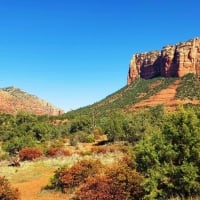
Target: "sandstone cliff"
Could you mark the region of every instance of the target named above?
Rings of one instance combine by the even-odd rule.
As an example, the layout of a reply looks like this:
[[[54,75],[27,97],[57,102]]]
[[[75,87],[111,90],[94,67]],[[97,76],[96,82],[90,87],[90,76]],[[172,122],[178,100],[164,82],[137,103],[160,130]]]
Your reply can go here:
[[[147,79],[159,76],[166,77],[181,77],[189,73],[193,73],[199,75],[200,75],[200,38],[195,38],[188,41],[180,43],[176,45],[170,45],[163,47],[161,51],[152,51],[145,53],[141,53],[133,55],[129,67],[128,78],[127,82],[129,84],[136,79],[140,77],[146,79]]]
[[[35,96],[27,93],[23,91],[20,89],[13,87],[6,87],[8,88],[4,88],[0,89],[0,113],[4,113],[15,114],[18,112],[26,112],[38,115],[58,115],[64,113],[64,111],[58,108],[43,100],[42,100]]]

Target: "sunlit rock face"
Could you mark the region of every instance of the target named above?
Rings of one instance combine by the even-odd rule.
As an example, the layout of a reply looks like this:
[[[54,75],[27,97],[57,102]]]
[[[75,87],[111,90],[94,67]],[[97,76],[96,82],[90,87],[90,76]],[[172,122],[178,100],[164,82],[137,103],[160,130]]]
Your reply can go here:
[[[168,45],[163,47],[161,51],[153,51],[142,53],[134,54],[130,62],[127,82],[129,84],[136,79],[140,77],[146,79],[148,79],[159,76],[166,77],[181,77],[189,73],[193,73],[199,75],[200,75],[200,38],[196,38],[174,45]]]

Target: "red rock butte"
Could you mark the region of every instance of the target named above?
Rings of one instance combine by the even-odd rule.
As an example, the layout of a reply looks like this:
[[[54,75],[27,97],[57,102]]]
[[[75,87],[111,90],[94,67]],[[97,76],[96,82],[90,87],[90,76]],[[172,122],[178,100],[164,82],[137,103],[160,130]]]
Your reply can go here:
[[[139,77],[146,79],[150,79],[151,78],[160,76],[165,77],[181,77],[189,73],[193,73],[199,75],[200,75],[200,38],[197,37],[192,39],[185,42],[181,42],[175,45],[168,45],[163,47],[161,51],[153,51],[142,53],[134,54],[130,62],[127,83],[129,84]]]

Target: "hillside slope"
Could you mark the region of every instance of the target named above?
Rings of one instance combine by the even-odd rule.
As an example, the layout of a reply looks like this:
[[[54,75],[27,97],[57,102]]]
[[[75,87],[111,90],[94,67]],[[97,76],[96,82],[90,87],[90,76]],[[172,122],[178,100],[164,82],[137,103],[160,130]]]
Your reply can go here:
[[[133,81],[131,84],[108,96],[104,99],[92,105],[78,109],[69,113],[75,113],[86,114],[91,113],[91,115],[104,115],[111,112],[118,111],[122,111],[127,112],[132,111],[139,108],[150,107],[163,104],[168,107],[172,107],[176,106],[180,104],[200,104],[200,80],[199,76],[193,74],[189,74],[181,78],[166,78],[160,77],[146,80],[141,78]]]
[[[27,112],[32,113],[37,115],[41,115],[45,114],[50,115],[58,115],[63,113],[62,109],[57,108],[49,103],[33,95],[27,93],[18,88],[12,87],[9,87],[5,88],[1,88],[0,91],[0,113],[4,113],[15,114],[18,112]]]

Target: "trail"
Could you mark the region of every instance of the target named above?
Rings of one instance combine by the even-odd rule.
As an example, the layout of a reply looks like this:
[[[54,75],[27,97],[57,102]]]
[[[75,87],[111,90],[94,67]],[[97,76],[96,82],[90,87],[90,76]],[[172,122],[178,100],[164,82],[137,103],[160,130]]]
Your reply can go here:
[[[53,172],[52,172],[48,171],[50,172],[45,172],[45,173],[41,175],[41,177],[35,179],[20,183],[17,183],[13,184],[13,186],[18,188],[20,192],[21,196],[21,200],[61,200],[65,199],[66,200],[70,198],[65,194],[61,194],[63,193],[58,192],[42,191],[41,189],[48,184],[48,183],[50,179],[53,175]]]

